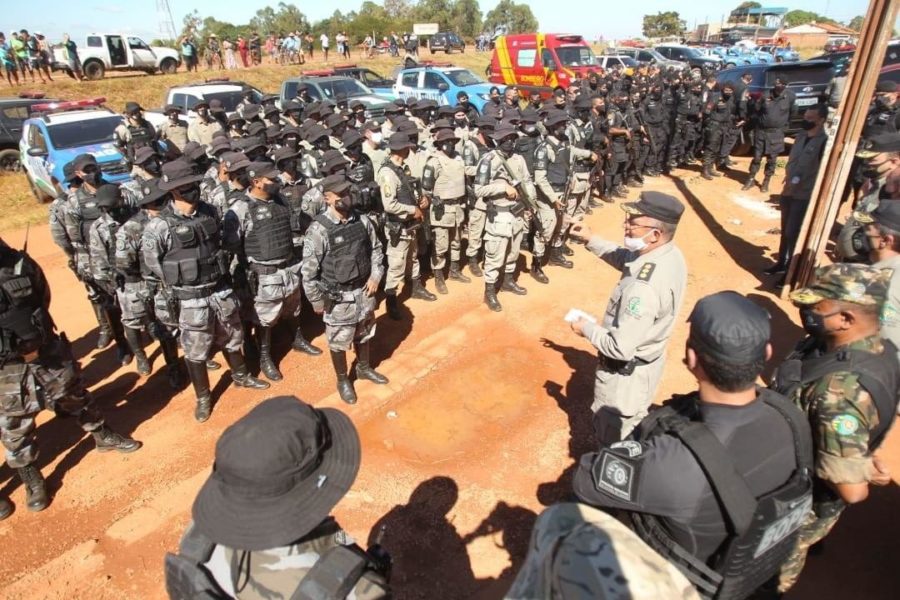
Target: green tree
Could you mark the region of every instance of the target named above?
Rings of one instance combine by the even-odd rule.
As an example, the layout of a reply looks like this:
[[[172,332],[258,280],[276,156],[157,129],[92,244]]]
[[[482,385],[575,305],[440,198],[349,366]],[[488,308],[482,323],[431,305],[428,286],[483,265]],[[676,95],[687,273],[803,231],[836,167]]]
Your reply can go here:
[[[792,10],[785,14],[784,19],[784,27],[792,27],[813,22],[813,21],[821,23],[836,23],[834,20],[811,11],[797,10]]]
[[[847,27],[855,31],[860,32],[862,29],[865,20],[865,16],[859,15],[850,20]]]
[[[502,25],[507,27],[509,33],[515,33],[532,32],[538,30],[539,25],[530,8],[527,4],[519,4],[511,0],[500,0],[496,7],[485,15],[484,21],[484,25],[487,30],[493,30],[498,26]]]
[[[678,35],[682,34],[686,29],[686,22],[680,18],[679,12],[673,11],[667,11],[665,12],[660,12],[655,15],[644,15],[643,20],[643,36],[650,38],[654,38]]]
[[[461,36],[468,39],[474,39],[482,30],[482,14],[477,0],[455,0],[451,13],[451,21],[452,25],[450,28]]]
[[[449,27],[451,16],[451,4],[449,0],[421,0],[413,10],[413,15],[415,22],[422,23],[438,23],[441,29],[445,29]]]
[[[410,0],[384,0],[383,4],[383,8],[387,16],[390,21],[408,21],[412,18],[413,4]]]
[[[740,16],[745,9],[754,8],[761,8],[762,6],[759,2],[751,1],[746,1],[740,3],[730,14],[734,21],[746,22],[746,16],[742,17]],[[758,22],[759,18],[758,16],[751,16],[749,21],[754,23]]]

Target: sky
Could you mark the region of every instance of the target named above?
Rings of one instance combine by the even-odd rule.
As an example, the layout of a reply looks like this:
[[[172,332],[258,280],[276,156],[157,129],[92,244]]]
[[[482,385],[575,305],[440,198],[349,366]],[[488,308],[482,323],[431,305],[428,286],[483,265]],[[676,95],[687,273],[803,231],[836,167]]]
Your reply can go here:
[[[80,44],[89,32],[120,32],[145,38],[149,41],[160,36],[155,0],[38,0],[39,11],[29,2],[13,2],[5,0],[3,4],[1,29],[6,31],[24,29],[43,32],[53,42],[59,41],[66,31]],[[568,32],[582,34],[591,39],[620,39],[641,35],[642,15],[677,9],[691,30],[697,23],[721,21],[741,0],[645,0],[633,3],[633,10],[623,9],[621,4],[610,0],[527,0],[543,32]],[[276,8],[278,0],[266,2],[241,0],[169,0],[177,31],[181,30],[182,17],[196,8],[203,17],[208,16],[234,23],[246,23],[258,9],[268,4]],[[869,0],[776,0],[770,4],[763,2],[763,6],[782,6],[794,9],[814,11],[842,22],[866,13]],[[298,6],[311,22],[330,16],[336,10],[348,12],[359,8],[363,0],[334,0],[312,2],[307,0],[285,0]],[[495,6],[499,0],[478,0],[484,14]]]

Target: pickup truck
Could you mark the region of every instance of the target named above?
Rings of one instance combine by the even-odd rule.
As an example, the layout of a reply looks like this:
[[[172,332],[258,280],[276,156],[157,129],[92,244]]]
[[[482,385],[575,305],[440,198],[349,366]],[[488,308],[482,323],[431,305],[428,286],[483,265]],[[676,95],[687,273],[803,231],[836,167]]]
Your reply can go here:
[[[243,99],[244,92],[250,89],[253,93],[255,102],[259,103],[263,95],[262,91],[241,81],[232,81],[227,78],[211,78],[200,82],[184,84],[168,88],[162,107],[171,104],[181,107],[185,120],[191,122],[196,116],[193,106],[200,100],[210,101],[216,99],[221,102],[227,114],[234,112],[237,106]],[[145,110],[144,117],[157,128],[168,119],[160,110]]]
[[[84,76],[90,80],[102,79],[107,70],[137,70],[152,74],[159,73],[174,74],[181,62],[179,53],[174,49],[163,47],[151,47],[138,37],[120,33],[93,33],[88,36],[84,45],[78,47],[78,55]],[[62,46],[54,48],[52,66],[54,70],[70,71],[66,51]]]
[[[410,99],[433,99],[441,105],[457,105],[457,94],[462,91],[468,94],[470,103],[481,112],[489,97],[489,91],[495,85],[485,81],[467,69],[443,64],[420,64],[420,66],[400,70],[397,74],[395,83],[389,88],[373,88],[373,93],[393,99],[399,98]]]
[[[366,108],[366,118],[378,121],[384,120],[384,110],[392,99],[379,95],[355,77],[332,75],[328,69],[322,71],[307,71],[302,76],[289,78],[282,82],[279,99],[281,106],[297,97],[297,93],[301,86],[305,86],[311,98],[317,101],[328,100],[336,103],[338,97],[343,97],[349,102],[358,101],[364,104]]]

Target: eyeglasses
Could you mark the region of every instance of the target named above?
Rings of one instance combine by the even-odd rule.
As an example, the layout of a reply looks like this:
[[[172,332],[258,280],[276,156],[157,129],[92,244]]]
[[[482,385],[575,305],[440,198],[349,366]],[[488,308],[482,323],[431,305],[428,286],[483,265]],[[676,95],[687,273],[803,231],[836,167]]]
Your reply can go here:
[[[656,229],[656,227],[648,225],[637,223],[633,223],[626,219],[623,223],[624,230],[628,231],[632,231],[638,229]]]

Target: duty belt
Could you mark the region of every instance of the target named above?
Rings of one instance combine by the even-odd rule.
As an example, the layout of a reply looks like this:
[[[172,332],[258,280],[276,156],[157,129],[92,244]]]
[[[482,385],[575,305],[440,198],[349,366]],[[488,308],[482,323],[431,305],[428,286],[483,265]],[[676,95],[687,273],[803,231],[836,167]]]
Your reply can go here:
[[[342,292],[351,292],[361,288],[368,282],[368,278],[360,278],[351,282],[340,284],[334,284],[331,288],[337,291]]]
[[[254,272],[260,275],[269,275],[298,264],[302,260],[296,259],[287,259],[289,260],[282,261],[276,264],[265,264],[250,262],[248,266]]]
[[[625,375],[631,375],[636,367],[649,364],[655,360],[647,360],[637,357],[635,357],[628,361],[614,359],[606,356],[598,352],[598,369],[616,374]]]
[[[395,223],[400,225],[404,228],[410,228],[417,223],[413,218],[406,219],[390,213],[386,213],[386,219],[388,222]]]
[[[455,198],[447,198],[449,199],[439,198],[439,199],[443,204],[448,205],[460,204],[466,202],[467,202],[467,197],[465,195]]]
[[[223,286],[217,285],[200,288],[172,288],[175,297],[179,300],[189,300],[206,298],[221,290]]]

